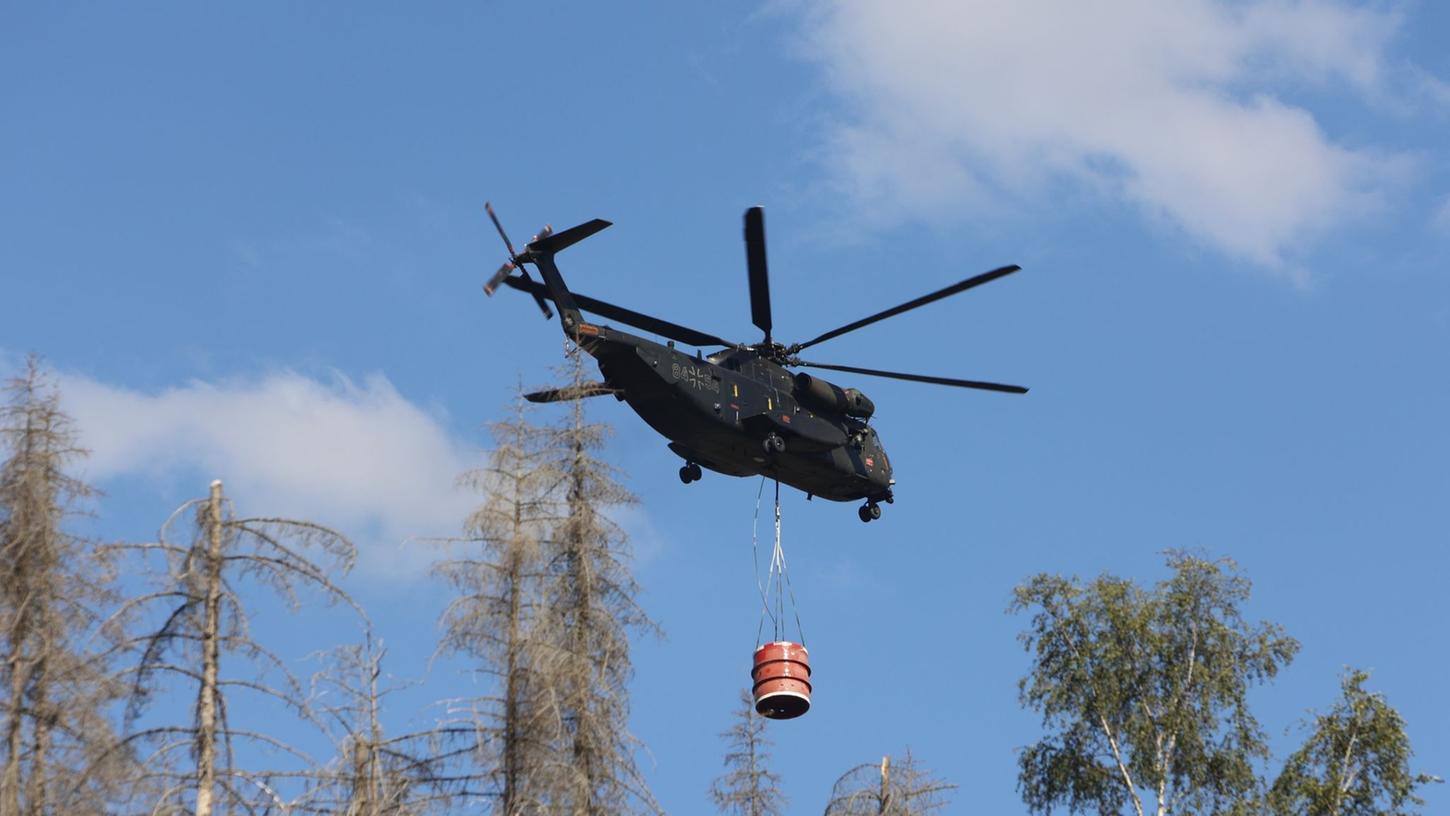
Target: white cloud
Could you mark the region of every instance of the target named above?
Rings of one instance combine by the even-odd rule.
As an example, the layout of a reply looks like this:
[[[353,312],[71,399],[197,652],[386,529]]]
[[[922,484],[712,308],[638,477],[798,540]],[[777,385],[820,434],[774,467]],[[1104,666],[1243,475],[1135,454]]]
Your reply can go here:
[[[923,219],[1047,196],[1048,185],[1066,179],[1119,198],[1227,253],[1276,268],[1318,233],[1379,205],[1384,191],[1406,175],[1408,158],[1334,142],[1309,112],[1283,100],[1285,90],[1341,88],[1374,97],[1385,81],[1387,45],[1400,23],[1398,15],[1324,0],[1180,0],[1105,0],[1089,3],[1024,0],[1008,3],[981,0],[839,1],[808,4],[807,52],[824,70],[828,85],[849,104],[849,115],[828,134],[827,160],[837,183],[860,205]]]
[[[340,377],[327,385],[290,372],[253,380],[216,383],[195,382],[152,395],[70,374],[58,377],[65,404],[92,453],[86,464],[91,478],[102,480],[138,475],[199,476],[198,495],[212,477],[222,478],[241,513],[299,517],[333,526],[354,539],[362,549],[361,568],[376,575],[400,570],[416,574],[432,557],[422,545],[403,543],[410,536],[454,536],[477,499],[456,487],[457,475],[482,461],[474,447],[452,436],[440,421],[407,400],[382,375],[373,375],[359,385]]]

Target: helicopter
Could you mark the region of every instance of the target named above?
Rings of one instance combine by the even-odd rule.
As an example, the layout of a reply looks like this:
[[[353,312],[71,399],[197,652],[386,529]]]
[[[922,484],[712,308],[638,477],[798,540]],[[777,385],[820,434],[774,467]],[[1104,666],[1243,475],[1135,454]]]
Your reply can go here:
[[[685,485],[702,479],[703,468],[734,477],[764,475],[814,496],[841,502],[864,500],[857,513],[863,523],[881,518],[881,503],[893,504],[895,482],[890,461],[873,425],[874,403],[857,388],[844,388],[812,374],[787,369],[810,368],[1022,395],[1029,390],[1020,386],[804,361],[797,354],[806,348],[1019,271],[1016,265],[1000,267],[829,331],[801,343],[784,344],[774,340],[762,207],[751,207],[743,217],[752,323],[765,333],[761,341],[747,345],[569,291],[554,259],[558,252],[612,225],[598,218],[557,233],[547,226],[517,253],[490,203],[485,208],[510,256],[483,288],[490,297],[502,285],[530,294],[547,320],[555,317],[548,303],[554,303],[566,338],[595,358],[604,380],[524,394],[532,402],[552,402],[608,395],[625,402],[652,428],[669,440],[668,448],[685,461],[678,474]],[[665,344],[584,319],[585,312],[667,338]],[[676,348],[676,341],[697,348],[693,356]],[[525,265],[534,265],[543,281],[535,281]]]

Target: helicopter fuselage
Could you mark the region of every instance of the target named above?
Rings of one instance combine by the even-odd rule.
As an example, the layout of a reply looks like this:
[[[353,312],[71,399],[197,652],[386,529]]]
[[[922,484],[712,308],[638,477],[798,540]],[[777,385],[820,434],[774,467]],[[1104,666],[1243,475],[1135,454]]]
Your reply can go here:
[[[733,348],[710,355],[689,355],[675,348],[605,326],[582,323],[575,336],[580,347],[596,358],[607,385],[655,430],[670,440],[670,449],[687,461],[720,473],[735,476],[764,475],[818,497],[838,501],[866,500],[891,500],[891,465],[875,431],[863,419],[803,403],[796,391],[795,379],[785,368],[747,349]],[[773,437],[783,443],[784,450],[771,450],[766,442]]]
[[[783,344],[772,339],[772,322],[762,208],[747,209],[744,230],[752,323],[764,333],[761,343],[747,345],[569,291],[554,259],[556,254],[611,225],[598,218],[556,233],[548,226],[517,253],[489,203],[484,206],[509,252],[509,258],[482,287],[487,295],[504,285],[530,294],[546,319],[555,316],[546,301],[554,302],[565,337],[596,358],[605,381],[547,389],[522,396],[536,403],[614,394],[669,441],[669,449],[685,460],[679,479],[687,484],[700,479],[704,468],[732,476],[765,475],[813,495],[836,501],[866,500],[857,513],[863,523],[882,517],[880,503],[894,501],[891,464],[870,421],[876,408],[857,388],[842,388],[805,372],[791,373],[786,368],[813,368],[963,388],[1022,394],[1027,388],[1001,383],[917,374],[801,360],[798,351],[1019,271],[1016,265],[999,267],[836,328],[800,343]],[[666,345],[584,319],[583,311],[670,339]],[[692,356],[674,348],[677,341],[699,348],[724,348],[707,356],[698,351]],[[534,282],[526,265],[536,266],[543,282]]]

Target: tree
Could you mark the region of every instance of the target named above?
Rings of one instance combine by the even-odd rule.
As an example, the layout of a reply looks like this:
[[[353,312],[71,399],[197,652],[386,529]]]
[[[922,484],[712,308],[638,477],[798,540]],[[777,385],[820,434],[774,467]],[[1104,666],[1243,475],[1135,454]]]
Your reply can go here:
[[[37,358],[31,357],[23,374],[7,383],[8,402],[0,409],[0,436],[9,455],[0,466],[0,674],[4,690],[0,704],[3,768],[0,772],[0,813],[9,816],[63,812],[100,812],[112,791],[122,754],[100,761],[113,739],[106,708],[120,696],[107,671],[107,654],[91,647],[100,619],[98,608],[111,600],[108,571],[91,544],[64,531],[63,522],[78,500],[93,496],[93,489],[66,474],[66,468],[83,455],[70,420],[60,409],[59,398],[42,373]]]
[[[352,544],[334,530],[308,522],[275,518],[235,518],[223,495],[221,481],[213,481],[208,498],[187,502],[166,521],[156,542],[116,545],[117,549],[163,560],[164,567],[150,572],[159,585],[153,592],[129,600],[115,618],[124,621],[130,612],[159,607],[156,627],[129,641],[141,654],[129,674],[132,686],[124,746],[149,746],[138,783],[156,798],[145,811],[163,813],[259,812],[285,804],[285,785],[306,781],[313,764],[309,757],[266,731],[245,727],[228,719],[230,694],[248,692],[270,700],[299,717],[315,722],[301,686],[278,655],[253,639],[239,582],[245,579],[272,590],[294,611],[300,606],[300,589],[318,593],[327,601],[351,603],[324,568],[304,554],[310,548],[329,558],[337,571],[350,569],[355,553]],[[146,704],[169,679],[194,696],[194,721],[184,724],[160,724],[135,728]],[[238,755],[238,743],[285,756],[283,768],[247,769]],[[195,513],[191,542],[174,543],[171,528],[190,511]],[[222,669],[224,657],[251,668],[255,677],[244,677]],[[181,752],[190,752],[190,762],[182,761]]]
[[[938,811],[946,807],[945,793],[957,786],[935,779],[930,772],[918,765],[909,750],[902,760],[894,764],[889,756],[884,756],[879,764],[868,763],[857,766],[839,777],[832,790],[832,796],[825,810],[825,816],[924,816]]]
[[[556,427],[552,445],[557,470],[562,474],[563,514],[551,527],[545,545],[549,570],[543,596],[546,632],[555,653],[549,674],[562,716],[569,764],[555,809],[578,814],[616,814],[636,811],[659,812],[635,761],[636,740],[628,733],[628,682],[632,674],[628,636],[631,631],[653,631],[653,625],[637,603],[638,588],[628,566],[629,551],[623,530],[606,515],[610,510],[634,503],[636,499],[617,482],[610,467],[595,454],[606,438],[607,426],[586,421],[582,399],[574,399],[568,416]],[[574,389],[582,389],[584,378],[580,349],[570,350],[570,373]]]
[[[477,545],[479,552],[441,562],[434,570],[459,593],[443,612],[440,650],[474,659],[478,670],[496,682],[489,695],[453,703],[463,716],[450,724],[450,735],[461,725],[470,737],[476,777],[496,799],[495,811],[506,816],[549,812],[568,761],[559,751],[564,732],[552,677],[559,660],[549,635],[544,593],[548,572],[543,541],[558,513],[557,491],[562,478],[550,448],[551,432],[528,421],[525,402],[518,399],[511,419],[491,425],[495,444],[487,467],[465,474],[462,481],[483,494],[484,501],[466,521],[464,544]]]
[[[1328,713],[1315,716],[1314,728],[1303,746],[1288,759],[1268,794],[1269,811],[1278,816],[1397,816],[1411,812],[1407,807],[1424,804],[1414,793],[1417,787],[1442,780],[1431,775],[1412,773],[1408,766],[1412,753],[1401,715],[1389,705],[1382,694],[1365,691],[1367,672],[1348,669],[1342,679],[1342,697]]]
[[[780,789],[780,776],[769,770],[769,740],[765,734],[765,719],[757,714],[751,694],[742,690],[734,724],[720,735],[727,741],[727,752],[723,760],[728,772],[715,780],[711,793],[713,801],[722,813],[740,816],[781,816],[787,800]]]
[[[1033,657],[1032,671],[1018,683],[1022,704],[1041,713],[1048,735],[1022,751],[1019,760],[1019,786],[1028,809],[1039,814],[1064,805],[1070,812],[1120,814],[1127,808],[1142,816],[1146,801],[1159,816],[1174,813],[1215,814],[1248,812],[1262,787],[1255,766],[1269,755],[1262,732],[1246,703],[1247,688],[1274,676],[1296,653],[1299,645],[1276,625],[1247,623],[1240,612],[1250,593],[1250,584],[1229,560],[1212,562],[1174,551],[1166,560],[1174,576],[1147,591],[1120,577],[1103,576],[1086,584],[1042,573],[1015,589],[1010,612],[1034,611],[1028,629],[1019,638]]]
[[[313,703],[331,731],[339,751],[332,762],[309,775],[313,788],[289,812],[293,814],[312,813],[340,816],[415,816],[444,808],[458,785],[445,769],[453,754],[440,748],[440,732],[432,729],[400,735],[387,735],[382,720],[383,700],[393,690],[381,666],[386,651],[367,634],[363,644],[339,647],[327,653],[328,666],[313,677]]]

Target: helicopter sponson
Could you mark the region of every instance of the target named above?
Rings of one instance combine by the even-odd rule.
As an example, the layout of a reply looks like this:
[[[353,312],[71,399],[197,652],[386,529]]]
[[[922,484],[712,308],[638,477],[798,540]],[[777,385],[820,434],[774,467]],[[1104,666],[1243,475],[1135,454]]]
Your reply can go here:
[[[875,405],[866,395],[856,388],[843,388],[832,383],[804,372],[796,372],[793,377],[793,392],[801,402],[821,410],[842,413],[849,416],[867,420],[875,414]]]

